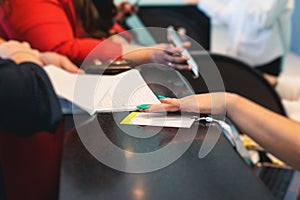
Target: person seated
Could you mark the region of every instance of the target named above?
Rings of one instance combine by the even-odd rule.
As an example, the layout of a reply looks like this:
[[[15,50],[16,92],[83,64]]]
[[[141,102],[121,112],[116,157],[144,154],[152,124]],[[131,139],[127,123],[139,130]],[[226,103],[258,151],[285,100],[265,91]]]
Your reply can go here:
[[[291,33],[291,17],[294,7],[294,0],[271,0],[267,1],[251,0],[239,1],[241,0],[230,0],[225,2],[220,0],[198,0],[198,8],[203,11],[209,16],[227,25],[228,29],[228,38],[226,54],[241,60],[258,70],[273,75],[278,76],[282,68],[282,62],[286,53],[289,49]]]
[[[83,73],[73,63],[64,56],[55,53],[49,52],[42,53],[36,50],[31,48],[29,44],[25,42],[21,43],[16,41],[5,41],[0,39],[0,72],[1,77],[0,90],[1,92],[0,105],[2,105],[0,120],[0,131],[21,136],[28,136],[40,131],[48,131],[54,133],[62,117],[61,109],[56,95],[49,79],[42,67],[43,66],[49,64],[53,64],[57,66],[73,73]]]
[[[148,105],[151,107],[139,110],[143,112],[173,112],[181,110],[187,112],[195,112],[203,114],[207,114],[220,115],[226,113],[227,117],[237,126],[239,130],[249,136],[266,150],[285,162],[297,170],[300,170],[300,136],[299,132],[300,128],[300,124],[283,116],[273,112],[239,95],[231,93],[208,93],[204,94],[192,95],[178,99],[172,98],[160,99],[163,104]],[[220,99],[221,102],[212,104]]]
[[[174,47],[172,44],[160,44],[149,47],[144,47],[132,45],[125,39],[118,37],[108,38],[113,30],[120,32],[124,31],[117,26],[110,17],[112,26],[102,23],[103,13],[98,13],[92,0],[47,0],[43,1],[35,0],[1,0],[0,15],[1,15],[0,26],[0,37],[7,39],[15,39],[21,41],[28,41],[33,47],[42,51],[53,51],[66,56],[79,67],[94,48],[101,44],[101,48],[97,48],[98,51],[88,57],[92,60],[97,59],[106,61],[115,60],[121,58],[129,61],[135,65],[151,62],[152,63],[168,64],[171,67],[177,69],[191,69],[191,66],[186,64],[187,58],[184,56],[178,56],[182,49]],[[108,11],[113,12],[110,8]]]

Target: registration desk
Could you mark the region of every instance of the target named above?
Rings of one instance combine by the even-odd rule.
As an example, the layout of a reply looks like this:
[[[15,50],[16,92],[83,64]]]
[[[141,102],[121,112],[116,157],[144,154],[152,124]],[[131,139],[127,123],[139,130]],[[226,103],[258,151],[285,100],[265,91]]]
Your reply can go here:
[[[115,199],[265,199],[272,199],[271,195],[260,180],[253,174],[251,170],[240,157],[225,136],[221,134],[211,152],[203,158],[198,158],[199,150],[209,127],[213,130],[204,140],[209,140],[217,136],[219,131],[217,124],[207,124],[200,122],[195,122],[190,129],[181,129],[182,133],[189,135],[192,130],[198,132],[191,145],[180,158],[168,166],[152,172],[144,173],[132,173],[122,172],[111,168],[103,164],[93,157],[85,147],[80,138],[76,129],[72,130],[65,134],[61,168],[59,192],[59,199],[63,200],[68,199],[87,199],[91,200],[96,199],[108,200]],[[80,128],[80,134],[94,135],[96,130],[91,125],[97,120],[106,136],[115,145],[124,149],[129,149],[134,152],[147,152],[159,149],[171,142],[179,128],[163,128],[126,125],[120,125],[120,122],[129,112],[121,112],[119,113],[99,113],[95,119],[89,121],[87,116],[82,117],[83,124]],[[145,138],[132,137],[132,134],[141,135],[153,134],[154,132],[158,132],[151,137]],[[94,148],[105,151],[102,146],[95,143]],[[184,139],[180,142],[184,143]]]

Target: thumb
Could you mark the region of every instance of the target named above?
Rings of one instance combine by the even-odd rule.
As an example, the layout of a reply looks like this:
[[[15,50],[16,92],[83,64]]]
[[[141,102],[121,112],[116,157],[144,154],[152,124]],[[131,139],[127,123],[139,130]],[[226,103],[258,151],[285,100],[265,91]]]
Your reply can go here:
[[[68,58],[64,57],[61,60],[61,67],[67,71],[72,73],[76,73],[83,74],[84,72],[83,70],[79,68],[74,64],[68,59]]]

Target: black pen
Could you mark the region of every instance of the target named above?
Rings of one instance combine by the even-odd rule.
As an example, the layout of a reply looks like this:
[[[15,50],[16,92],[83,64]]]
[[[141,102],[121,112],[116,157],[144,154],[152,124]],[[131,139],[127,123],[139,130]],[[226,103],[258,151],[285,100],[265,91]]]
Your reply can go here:
[[[138,0],[132,5],[138,7],[140,0]]]

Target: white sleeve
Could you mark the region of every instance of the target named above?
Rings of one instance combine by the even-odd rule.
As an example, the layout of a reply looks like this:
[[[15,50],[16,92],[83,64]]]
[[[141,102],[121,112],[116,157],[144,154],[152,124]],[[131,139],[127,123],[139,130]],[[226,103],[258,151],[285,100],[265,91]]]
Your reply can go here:
[[[291,76],[287,75],[284,73],[283,73],[278,77],[277,82],[277,84],[276,88],[275,88],[281,98],[286,100],[293,101],[299,101],[300,103],[300,80],[299,76]]]
[[[263,29],[271,27],[273,24],[277,22],[282,14],[288,9],[291,9],[287,6],[289,0],[250,0],[252,1],[248,1],[248,8],[247,12],[248,18],[252,20],[257,27],[255,28],[259,29]]]
[[[288,117],[289,118],[298,122],[300,122],[300,101],[296,101],[282,100],[282,103]]]
[[[229,1],[226,3],[225,3],[220,0],[199,0],[198,7],[201,10],[206,13],[209,17],[214,18],[223,23],[228,23],[230,17],[232,12],[231,10],[232,6],[229,5],[231,5],[231,1]]]

